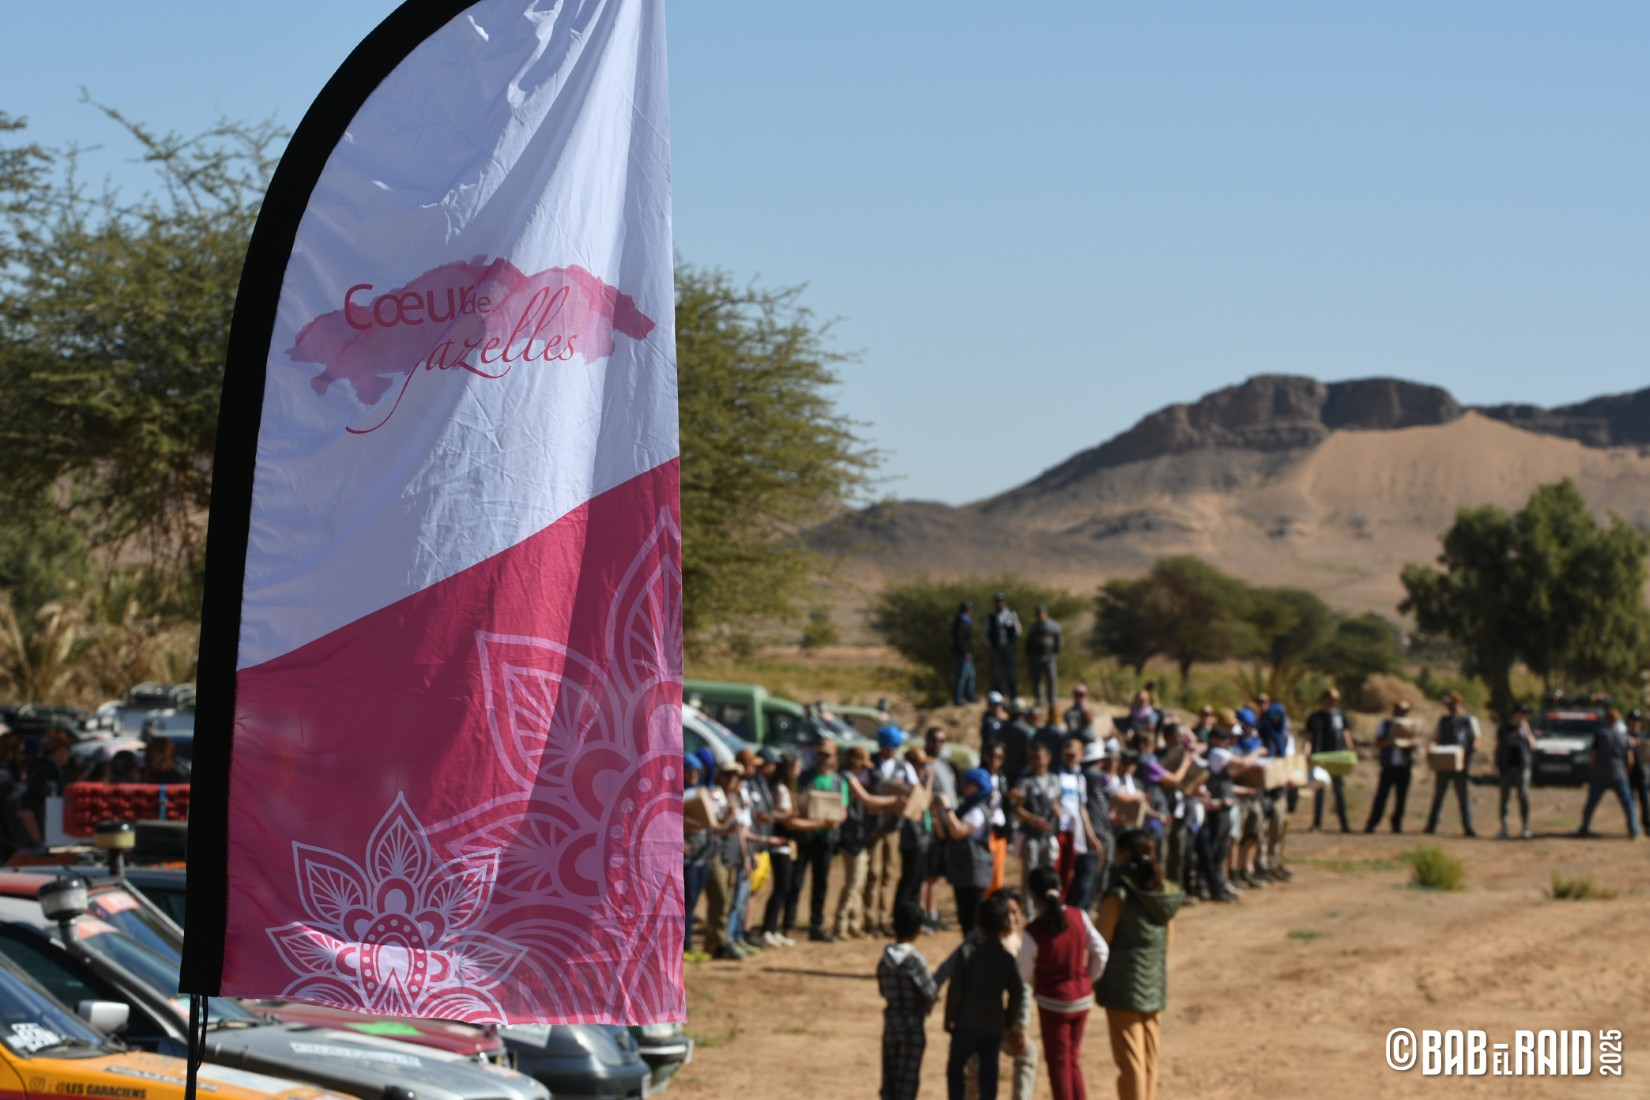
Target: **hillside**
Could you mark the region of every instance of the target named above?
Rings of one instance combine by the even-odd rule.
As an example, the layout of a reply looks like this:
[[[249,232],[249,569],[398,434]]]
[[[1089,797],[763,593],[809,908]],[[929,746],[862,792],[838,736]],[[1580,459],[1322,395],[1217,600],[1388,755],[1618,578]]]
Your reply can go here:
[[[1326,384],[1303,378],[1264,375],[1187,405],[1174,405],[1149,415],[1135,427],[999,496],[958,508],[929,502],[883,504],[839,518],[813,533],[816,546],[841,552],[842,575],[868,591],[890,580],[1013,572],[1087,592],[1106,577],[1139,573],[1162,554],[1194,553],[1253,583],[1311,588],[1340,608],[1391,612],[1402,595],[1397,573],[1406,562],[1432,560],[1457,508],[1485,504],[1518,508],[1536,486],[1569,476],[1596,510],[1618,512],[1644,530],[1650,524],[1650,391],[1550,410],[1506,406],[1481,411],[1464,408],[1440,388],[1387,379]]]

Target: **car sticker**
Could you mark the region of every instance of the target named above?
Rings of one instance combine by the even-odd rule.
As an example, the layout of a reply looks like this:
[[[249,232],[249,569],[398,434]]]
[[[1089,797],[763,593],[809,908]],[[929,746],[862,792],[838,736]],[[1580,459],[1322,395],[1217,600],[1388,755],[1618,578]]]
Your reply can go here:
[[[110,915],[134,909],[139,907],[137,900],[129,895],[117,890],[111,890],[94,895],[91,901],[91,908],[101,915]]]
[[[294,1053],[300,1054],[342,1058],[361,1061],[378,1062],[415,1067],[422,1065],[422,1061],[417,1057],[390,1051],[368,1050],[306,1042],[291,1041],[288,1046]]]
[[[27,1054],[56,1044],[64,1040],[63,1036],[40,1024],[30,1021],[10,1024],[10,1044]]]
[[[107,1072],[182,1087],[187,1083],[184,1077],[153,1070],[144,1070],[121,1064],[114,1064],[106,1067]],[[203,1082],[198,1085],[211,1091],[217,1091],[215,1087]]]
[[[393,1021],[373,1021],[369,1022],[348,1024],[349,1029],[368,1034],[384,1036],[419,1036],[423,1033],[416,1027]]]
[[[547,1046],[551,1033],[550,1025],[519,1024],[509,1026],[506,1032],[509,1038],[537,1046]]]

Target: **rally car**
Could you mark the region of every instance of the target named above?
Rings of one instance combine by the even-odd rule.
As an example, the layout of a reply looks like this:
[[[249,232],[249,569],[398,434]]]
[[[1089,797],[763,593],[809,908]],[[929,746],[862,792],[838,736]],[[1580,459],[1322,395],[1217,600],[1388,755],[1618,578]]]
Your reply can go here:
[[[61,1100],[65,1097],[98,1098],[102,1100],[182,1100],[186,1090],[186,1064],[180,1058],[130,1051],[87,1024],[8,963],[0,962],[0,1095],[31,1100]],[[214,1100],[349,1100],[336,1093],[222,1065],[203,1065],[198,1072],[197,1095]],[[81,1011],[112,1028],[124,1027],[124,1006],[105,1002],[82,1001]]]
[[[284,1076],[345,1093],[376,1098],[392,1088],[425,1100],[549,1100],[549,1091],[533,1079],[502,1066],[475,1063],[455,1054],[375,1036],[280,1022],[260,1014],[229,998],[209,997],[206,1061]],[[70,916],[48,919],[39,904],[0,895],[0,952],[56,996],[74,1003],[87,999],[125,1004],[130,1014],[122,1035],[129,1046],[178,1057],[187,1051],[187,1003],[178,990],[178,958],[155,949],[97,917],[84,915],[85,903],[69,907]]]
[[[1575,784],[1588,782],[1596,734],[1609,728],[1606,707],[1589,705],[1545,710],[1537,724],[1532,779],[1537,783]]]

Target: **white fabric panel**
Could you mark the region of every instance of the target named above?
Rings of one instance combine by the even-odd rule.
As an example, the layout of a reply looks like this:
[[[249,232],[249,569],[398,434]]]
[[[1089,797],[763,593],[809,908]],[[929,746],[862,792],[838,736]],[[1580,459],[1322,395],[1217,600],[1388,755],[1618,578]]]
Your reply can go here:
[[[238,668],[261,664],[517,544],[590,498],[678,456],[662,0],[482,0],[421,44],[370,96],[327,163],[299,229],[283,287],[270,353],[257,461]],[[615,332],[611,356],[584,359],[602,340],[581,331],[577,355],[552,363],[518,363],[501,378],[416,365],[440,338],[423,305],[403,314],[424,320],[409,356],[411,324],[394,333],[369,331],[360,346],[331,349],[313,322],[331,313],[335,333],[373,324],[372,301],[446,265],[479,261],[479,271],[501,259],[528,276],[577,266],[626,296],[655,324],[643,340]]]

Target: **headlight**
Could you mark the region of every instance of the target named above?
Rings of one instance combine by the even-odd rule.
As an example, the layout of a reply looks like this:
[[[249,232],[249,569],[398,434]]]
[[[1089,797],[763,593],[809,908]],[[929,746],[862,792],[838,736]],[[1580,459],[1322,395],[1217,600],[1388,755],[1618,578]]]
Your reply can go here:
[[[681,1024],[663,1023],[661,1024],[643,1025],[640,1030],[643,1038],[653,1040],[659,1040],[675,1038],[681,1031]]]

